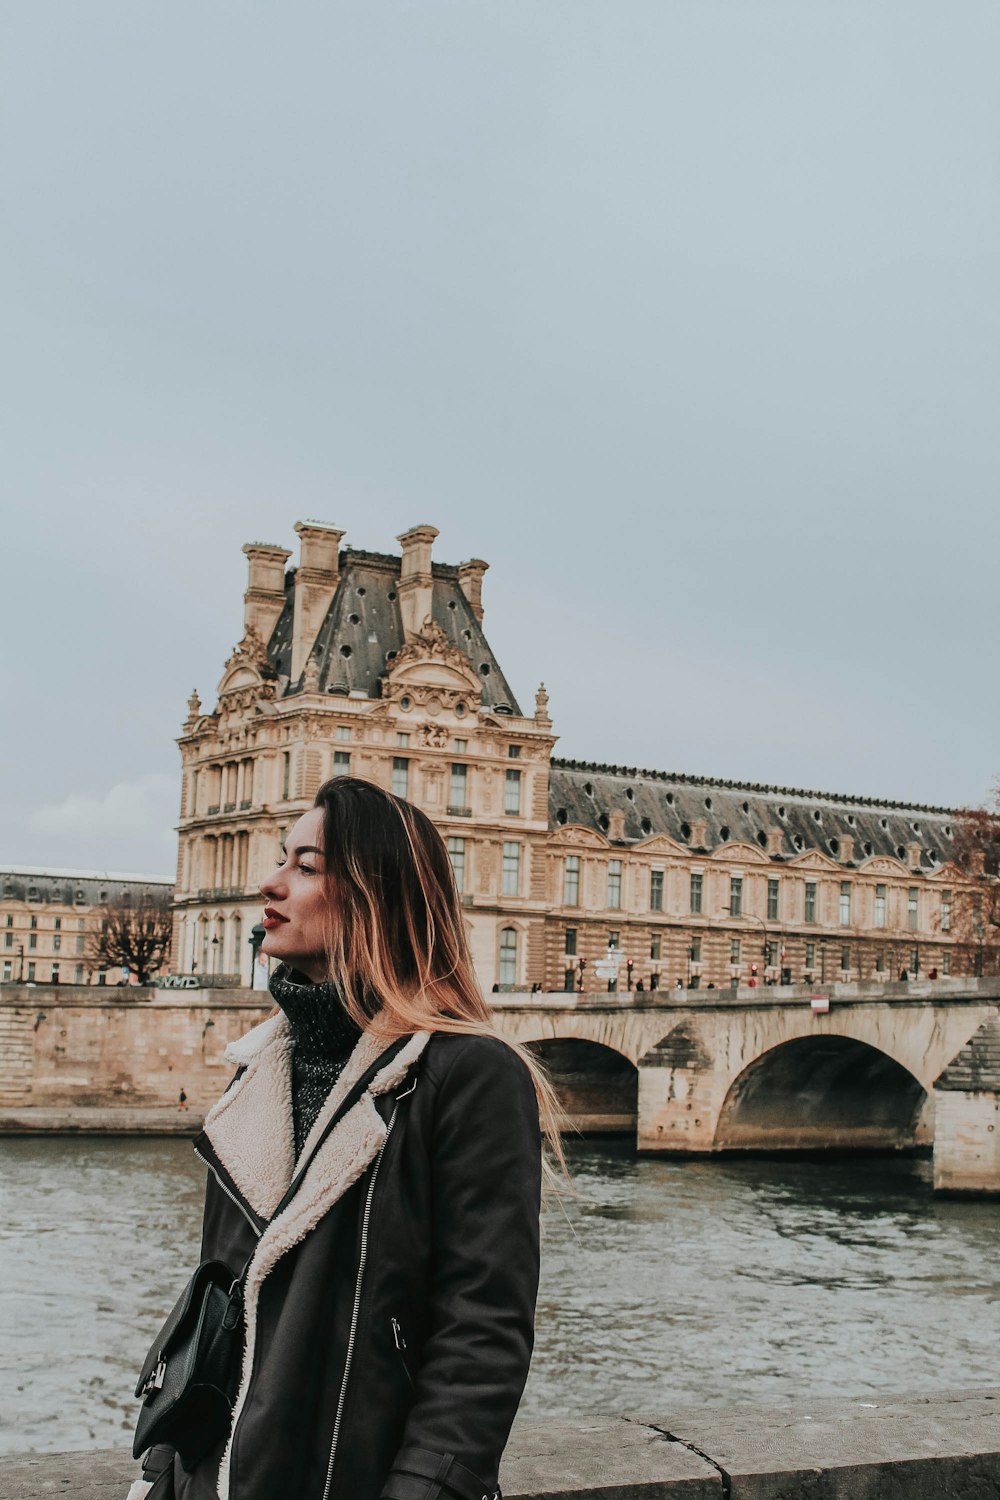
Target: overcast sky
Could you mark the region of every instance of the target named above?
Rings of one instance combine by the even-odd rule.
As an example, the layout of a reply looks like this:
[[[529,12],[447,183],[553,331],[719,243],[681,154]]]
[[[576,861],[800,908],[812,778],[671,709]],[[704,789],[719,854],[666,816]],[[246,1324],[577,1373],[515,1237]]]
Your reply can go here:
[[[396,551],[395,534],[420,521],[439,526],[438,559],[487,558],[486,633],[524,707],[544,678],[562,755],[952,805],[983,800],[1000,765],[997,633],[1000,160],[1000,10],[985,0],[469,0],[253,1],[34,0],[5,7],[0,69],[3,474],[0,861],[172,872],[179,760],[174,741],[193,685],[212,706],[224,659],[241,633],[246,539],[293,545],[297,518],[336,522],[355,547]]]

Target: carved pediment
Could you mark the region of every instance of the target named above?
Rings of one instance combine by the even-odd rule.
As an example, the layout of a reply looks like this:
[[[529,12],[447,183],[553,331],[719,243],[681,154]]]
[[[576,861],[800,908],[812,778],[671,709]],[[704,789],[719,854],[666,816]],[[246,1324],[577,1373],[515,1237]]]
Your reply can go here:
[[[736,860],[741,863],[770,864],[770,859],[759,846],[741,841],[731,841],[718,847],[711,852],[708,857],[713,860]]]
[[[383,678],[383,698],[397,702],[406,696],[432,716],[444,710],[451,711],[461,704],[467,712],[476,713],[480,702],[481,685],[479,677],[466,655],[450,642],[444,631],[435,621],[427,619],[419,633],[400,648]]]
[[[912,873],[904,863],[887,856],[872,856],[861,864],[860,868],[867,874],[883,874],[893,876]]]
[[[637,842],[634,846],[635,850],[644,854],[686,858],[690,852],[685,846],[673,840],[669,836],[658,833]]]
[[[578,849],[590,849],[606,851],[611,847],[609,840],[602,834],[584,825],[569,823],[549,831],[549,843],[551,847],[572,852]]]
[[[263,639],[253,626],[248,626],[243,637],[226,660],[224,673],[217,690],[220,700],[234,694],[247,695],[257,695],[267,684],[272,690],[263,696],[273,696],[274,671],[271,666]]]
[[[951,884],[964,883],[968,878],[968,872],[964,871],[954,861],[948,861],[938,869],[928,873],[926,877],[928,882],[939,882]]]
[[[841,871],[843,867],[838,864],[835,860],[817,850],[809,850],[787,861],[785,868],[800,870],[814,870],[822,872]]]

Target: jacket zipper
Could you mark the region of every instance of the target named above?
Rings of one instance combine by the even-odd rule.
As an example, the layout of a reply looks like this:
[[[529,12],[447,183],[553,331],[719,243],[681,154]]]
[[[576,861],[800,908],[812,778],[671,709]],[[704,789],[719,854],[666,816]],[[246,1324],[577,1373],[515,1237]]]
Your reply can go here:
[[[409,1366],[406,1355],[407,1344],[399,1320],[394,1316],[389,1319],[395,1346],[399,1354],[403,1369],[411,1388],[415,1385]]]
[[[364,1209],[358,1270],[352,1312],[352,1317],[343,1375],[331,1443],[323,1500],[329,1500],[335,1461],[358,1326],[363,1280],[366,1266],[369,1228],[374,1191],[382,1159],[394,1126],[398,1110],[398,1099],[388,1124],[385,1138],[380,1148],[373,1167]]]
[[[228,1186],[213,1163],[195,1146],[195,1153],[209,1169],[221,1190],[240,1211],[254,1230],[256,1236],[259,1240],[263,1231],[260,1224],[255,1218],[251,1211],[238,1195]]]

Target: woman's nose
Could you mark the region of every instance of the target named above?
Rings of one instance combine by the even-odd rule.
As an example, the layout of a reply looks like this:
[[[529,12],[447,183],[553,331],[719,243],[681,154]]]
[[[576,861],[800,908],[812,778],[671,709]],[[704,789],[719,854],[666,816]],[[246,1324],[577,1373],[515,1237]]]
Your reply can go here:
[[[260,883],[258,888],[260,893],[266,897],[272,895],[279,896],[281,887],[280,877],[282,872],[278,869]]]

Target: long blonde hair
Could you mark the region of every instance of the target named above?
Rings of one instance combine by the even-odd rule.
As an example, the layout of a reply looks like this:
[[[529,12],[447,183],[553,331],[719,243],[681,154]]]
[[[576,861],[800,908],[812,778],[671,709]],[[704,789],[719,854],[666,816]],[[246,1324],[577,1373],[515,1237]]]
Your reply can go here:
[[[459,893],[445,843],[431,820],[414,805],[363,779],[340,775],[321,785],[313,805],[324,812],[324,852],[329,903],[326,943],[329,977],[339,990],[345,1009],[361,1028],[375,1024],[392,1037],[422,1031],[480,1035],[500,1039],[520,1057],[530,1073],[538,1101],[541,1124],[552,1155],[565,1172],[561,1140],[563,1113],[548,1077],[531,1051],[502,1036],[478,983],[468,946]]]

